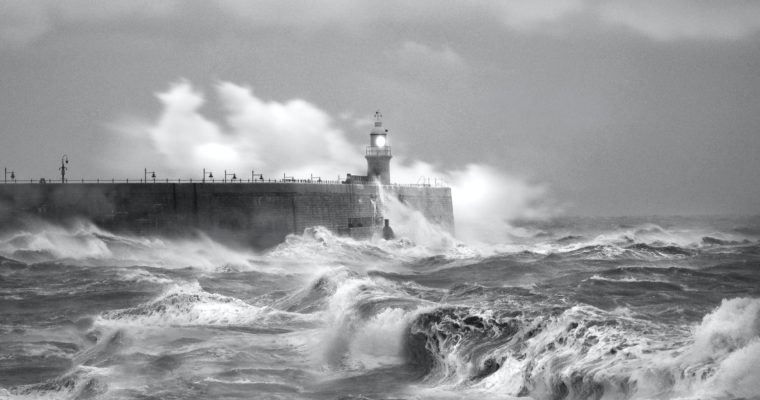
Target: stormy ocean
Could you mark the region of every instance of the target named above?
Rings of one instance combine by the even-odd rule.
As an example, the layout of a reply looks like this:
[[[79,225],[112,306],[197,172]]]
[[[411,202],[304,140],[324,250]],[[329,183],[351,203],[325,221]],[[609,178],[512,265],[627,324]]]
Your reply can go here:
[[[712,399],[757,398],[760,394],[760,218],[641,217],[633,218],[561,218],[516,226],[511,239],[488,245],[462,243],[428,226],[396,227],[399,239],[358,241],[313,228],[264,253],[230,248],[209,239],[177,240],[112,234],[83,221],[66,227],[37,223],[0,236],[0,399],[73,398],[134,399],[390,399],[491,398],[578,399]]]

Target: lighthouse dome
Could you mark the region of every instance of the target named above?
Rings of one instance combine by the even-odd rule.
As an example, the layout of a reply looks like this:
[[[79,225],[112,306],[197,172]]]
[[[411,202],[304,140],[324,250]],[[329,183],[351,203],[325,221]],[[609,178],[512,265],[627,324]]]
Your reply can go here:
[[[381,135],[379,134],[385,135],[388,131],[382,127],[382,115],[379,110],[375,113],[375,119],[374,126],[371,132],[370,131],[371,135]]]

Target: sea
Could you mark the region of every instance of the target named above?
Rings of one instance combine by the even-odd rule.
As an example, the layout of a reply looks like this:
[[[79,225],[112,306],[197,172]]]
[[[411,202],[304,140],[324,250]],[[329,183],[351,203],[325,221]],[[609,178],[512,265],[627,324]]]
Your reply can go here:
[[[564,217],[513,223],[509,236],[488,242],[465,242],[430,226],[418,230],[396,226],[396,239],[353,240],[318,227],[288,237],[284,243],[265,251],[237,248],[201,235],[184,240],[111,233],[83,220],[61,226],[37,221],[0,235],[0,399],[667,399],[760,399],[760,217],[723,217]]]

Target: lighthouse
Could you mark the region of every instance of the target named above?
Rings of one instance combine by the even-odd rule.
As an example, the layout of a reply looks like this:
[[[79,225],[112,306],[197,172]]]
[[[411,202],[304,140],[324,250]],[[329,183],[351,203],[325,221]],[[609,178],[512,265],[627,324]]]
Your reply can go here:
[[[376,180],[385,185],[390,185],[390,171],[391,147],[389,146],[387,136],[388,130],[382,127],[382,115],[379,110],[375,114],[375,119],[374,126],[370,134],[370,144],[366,149],[365,157],[367,161],[367,177],[372,181]]]

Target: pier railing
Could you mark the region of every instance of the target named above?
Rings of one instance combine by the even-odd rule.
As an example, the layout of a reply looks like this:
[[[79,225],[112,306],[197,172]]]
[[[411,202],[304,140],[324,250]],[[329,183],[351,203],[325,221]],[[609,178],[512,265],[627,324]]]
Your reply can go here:
[[[326,184],[346,184],[346,181],[336,180],[314,179],[299,179],[288,177],[284,179],[237,179],[233,180],[229,179],[225,181],[222,179],[204,179],[183,178],[171,179],[167,178],[161,179],[145,179],[141,178],[133,179],[128,178],[120,179],[110,178],[112,179],[67,179],[62,183],[69,184],[113,184],[117,183],[124,184],[165,184],[169,183],[186,184],[251,184],[274,183]],[[4,181],[0,181],[0,185],[29,184],[62,184],[61,179],[54,179],[40,178],[38,179],[9,179]],[[404,184],[393,183],[386,186],[407,187],[448,187],[440,181],[434,183],[426,183]]]
[[[50,184],[73,183],[106,184],[121,183],[138,184],[183,183],[210,184],[237,184],[250,183],[254,184],[263,183],[302,183],[325,184],[338,184],[343,183],[338,180],[304,179],[229,179],[225,180],[221,179],[205,178],[207,179],[181,178],[171,179],[167,178],[161,179],[147,179],[139,178],[135,179],[127,178],[117,179],[113,178],[109,179],[87,179],[83,178],[77,179],[65,179],[65,182],[61,182],[61,178],[55,179],[40,178],[42,179],[17,179],[4,181],[0,181],[0,184]]]

